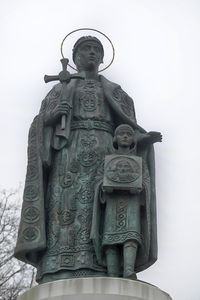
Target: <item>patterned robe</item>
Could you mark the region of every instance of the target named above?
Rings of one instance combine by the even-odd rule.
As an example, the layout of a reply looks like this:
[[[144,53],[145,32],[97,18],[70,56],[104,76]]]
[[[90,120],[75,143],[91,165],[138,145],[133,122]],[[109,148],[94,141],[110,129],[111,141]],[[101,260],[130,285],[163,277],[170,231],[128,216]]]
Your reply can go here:
[[[106,269],[101,244],[101,237],[103,225],[103,215],[100,200],[100,193],[102,181],[104,158],[106,154],[113,153],[113,131],[119,124],[127,123],[140,132],[146,132],[136,124],[134,108],[132,99],[117,85],[100,76],[99,81],[85,80],[72,80],[67,87],[67,101],[72,109],[68,116],[65,130],[61,130],[59,122],[53,126],[47,122],[56,106],[61,100],[62,87],[60,83],[54,87],[43,101],[39,115],[34,120],[29,131],[28,162],[23,204],[17,244],[14,255],[21,260],[36,266],[38,271],[37,278],[39,282],[44,275],[61,273],[60,278],[68,278],[90,276],[106,276]],[[150,195],[146,198],[141,223],[141,234],[143,238],[143,246],[139,252],[136,264],[136,271],[143,270],[154,262],[157,256],[155,190],[154,185],[154,169],[153,150],[151,146],[146,152],[142,150],[140,154],[147,163],[151,179],[151,188]]]

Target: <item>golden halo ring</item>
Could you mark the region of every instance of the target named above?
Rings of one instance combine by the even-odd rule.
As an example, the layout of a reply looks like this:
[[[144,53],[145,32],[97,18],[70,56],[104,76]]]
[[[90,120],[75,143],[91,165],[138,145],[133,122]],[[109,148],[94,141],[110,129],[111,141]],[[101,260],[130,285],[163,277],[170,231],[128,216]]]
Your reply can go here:
[[[109,42],[112,48],[112,52],[113,52],[112,58],[109,64],[104,68],[98,71],[99,72],[101,72],[105,70],[113,63],[115,56],[115,49],[112,42],[111,41],[108,37],[108,36],[103,33],[100,31],[95,29],[89,28],[79,28],[81,29],[77,29],[72,31],[64,37],[63,41],[62,41],[60,49],[62,57],[64,58],[63,49],[63,45],[68,36],[69,36],[74,33],[78,31],[88,30],[90,31],[94,31],[99,33],[105,37]],[[78,71],[78,70],[69,64],[68,64],[73,70]]]

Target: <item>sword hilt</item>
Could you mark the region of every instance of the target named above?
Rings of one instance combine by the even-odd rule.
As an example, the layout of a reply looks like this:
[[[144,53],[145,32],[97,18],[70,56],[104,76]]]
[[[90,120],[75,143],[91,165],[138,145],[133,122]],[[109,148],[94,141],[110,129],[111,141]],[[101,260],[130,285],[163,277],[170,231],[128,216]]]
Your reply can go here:
[[[44,78],[45,83],[47,83],[53,81],[59,80],[59,76],[57,75],[45,75]]]
[[[85,73],[83,72],[74,74],[70,74],[67,70],[67,66],[69,62],[70,61],[66,58],[63,58],[59,61],[61,61],[62,67],[62,71],[57,75],[45,75],[44,78],[45,83],[52,82],[50,81],[55,81],[59,80],[62,84],[63,88],[63,93],[61,101],[66,101],[65,92],[67,84],[69,83],[71,79],[75,78],[84,79],[85,77]],[[61,120],[61,129],[64,130],[66,125],[66,115],[62,115]]]
[[[70,59],[64,58],[60,60],[62,65],[63,71],[66,71],[67,70],[67,66],[69,62],[69,60]]]

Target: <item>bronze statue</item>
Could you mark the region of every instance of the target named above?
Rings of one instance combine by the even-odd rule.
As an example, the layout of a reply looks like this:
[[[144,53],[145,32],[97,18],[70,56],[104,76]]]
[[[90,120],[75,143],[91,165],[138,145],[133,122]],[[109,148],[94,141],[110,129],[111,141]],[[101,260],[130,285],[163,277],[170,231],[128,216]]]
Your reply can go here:
[[[69,80],[65,78],[67,84],[56,84],[43,101],[39,113],[35,118],[29,131],[28,162],[21,219],[17,244],[14,255],[19,259],[33,265],[37,268],[37,282],[43,283],[59,279],[96,276],[135,277],[135,273],[144,270],[156,261],[157,257],[156,211],[155,192],[154,156],[152,143],[161,141],[161,135],[156,132],[147,133],[136,122],[133,100],[122,90],[120,86],[98,75],[98,69],[103,60],[104,52],[103,46],[97,38],[90,36],[84,36],[75,43],[73,50],[73,60],[79,72],[76,79]],[[134,134],[137,138],[137,151],[136,156],[144,163],[148,181],[148,189],[145,198],[144,183],[138,202],[134,215],[128,217],[138,219],[138,238],[131,237],[125,244],[128,252],[129,245],[138,248],[133,257],[131,276],[127,273],[115,258],[114,263],[120,265],[119,271],[113,273],[109,270],[107,250],[112,248],[106,242],[105,231],[109,222],[104,201],[105,191],[103,191],[104,163],[106,155],[116,154],[116,149],[113,145],[114,130],[121,124],[128,124],[134,130]],[[121,144],[117,138],[118,151],[120,151]],[[131,176],[131,167],[125,164]],[[116,242],[114,247],[120,249],[120,245]],[[134,192],[129,197],[137,198]],[[129,198],[126,194],[125,202],[129,202]],[[119,194],[128,193],[121,190]],[[62,83],[62,73],[59,78]],[[129,151],[129,147],[123,147]],[[119,163],[119,173],[121,167]],[[118,195],[116,190],[114,194]]]
[[[136,279],[136,268],[141,262],[148,251],[150,241],[150,237],[143,230],[145,229],[140,225],[143,221],[143,214],[150,215],[149,207],[150,197],[150,178],[147,166],[143,158],[137,155],[137,147],[145,148],[148,144],[152,142],[150,134],[136,134],[131,126],[123,123],[116,128],[113,143],[116,148],[116,154],[106,155],[105,159],[103,187],[104,193],[101,201],[105,206],[105,217],[103,227],[102,246],[105,252],[108,276],[119,277],[123,274],[123,278]],[[159,139],[159,133],[154,133]]]

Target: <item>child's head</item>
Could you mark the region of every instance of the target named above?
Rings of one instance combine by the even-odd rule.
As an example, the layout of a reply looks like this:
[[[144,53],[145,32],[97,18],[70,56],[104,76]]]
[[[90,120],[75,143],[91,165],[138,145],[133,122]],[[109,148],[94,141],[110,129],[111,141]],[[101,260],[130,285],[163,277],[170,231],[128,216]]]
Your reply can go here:
[[[113,144],[115,148],[121,147],[124,148],[131,148],[135,144],[134,131],[132,127],[130,125],[126,124],[122,124],[118,126],[115,131],[114,136]]]

